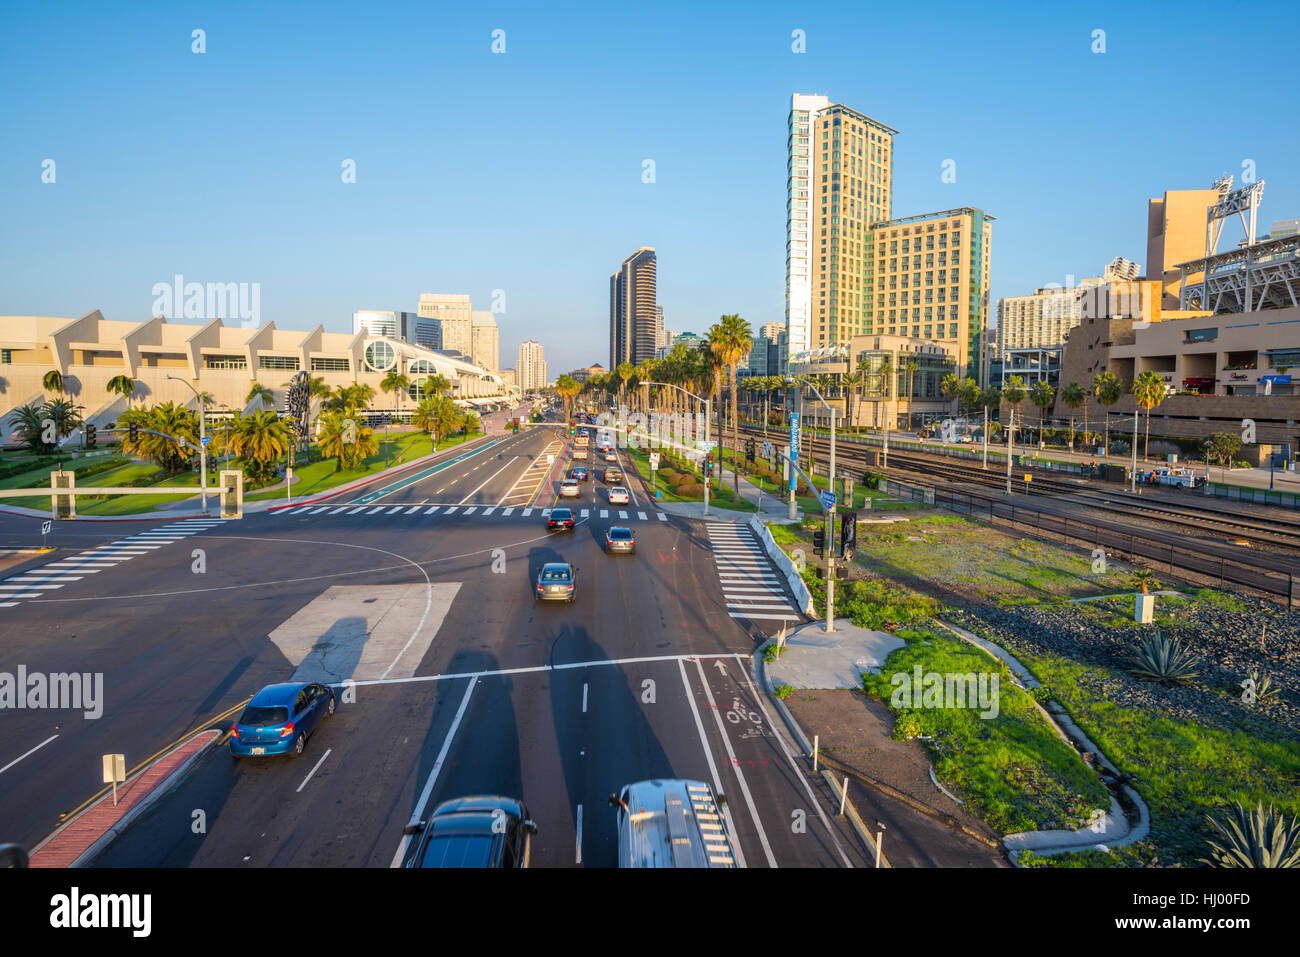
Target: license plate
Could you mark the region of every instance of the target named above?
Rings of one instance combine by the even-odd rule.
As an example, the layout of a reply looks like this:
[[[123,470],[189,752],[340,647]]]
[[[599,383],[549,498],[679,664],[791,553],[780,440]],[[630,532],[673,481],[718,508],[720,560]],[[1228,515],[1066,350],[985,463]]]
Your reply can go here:
[[[250,749],[250,753],[254,755],[265,755],[265,747],[254,747]]]

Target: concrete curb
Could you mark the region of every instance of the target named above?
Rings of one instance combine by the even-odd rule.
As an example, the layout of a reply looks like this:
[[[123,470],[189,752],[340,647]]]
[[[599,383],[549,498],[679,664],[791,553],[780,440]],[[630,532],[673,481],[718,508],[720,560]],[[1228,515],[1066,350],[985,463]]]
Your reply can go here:
[[[1040,856],[1087,849],[1124,846],[1144,839],[1150,831],[1149,809],[1139,794],[1123,780],[1123,776],[1106,755],[1083,732],[1058,702],[1050,710],[1031,697],[1039,712],[1061,739],[1083,754],[1088,754],[1114,778],[1113,782],[1102,781],[1110,798],[1110,807],[1098,830],[1091,824],[1077,829],[1021,832],[1004,835],[1003,840],[1013,864],[1019,868],[1019,853],[1029,849]],[[1006,664],[1012,671],[1021,687],[1029,692],[1042,685],[1024,665],[1003,648],[940,619],[935,619],[937,623],[963,640]],[[1138,821],[1130,825],[1126,814],[1112,792],[1112,784],[1120,788],[1136,808]],[[1122,831],[1116,827],[1122,820],[1124,827]]]
[[[749,525],[763,543],[768,555],[785,576],[788,584],[803,613],[811,618],[817,618],[813,600],[810,591],[795,567],[793,561],[775,541],[765,523],[756,516],[750,516]]]
[[[754,670],[760,686],[780,715],[783,721],[807,757],[811,755],[812,746],[802,729],[781,699],[775,696],[774,689],[766,668],[763,653],[767,646],[775,642],[777,638],[771,638],[757,648],[752,658]],[[866,848],[869,855],[875,857],[875,845],[860,816],[850,800],[845,799],[845,811],[851,824]],[[833,793],[839,793],[839,784],[828,771],[823,770],[823,776],[831,786]],[[882,853],[881,860],[884,867],[893,866],[888,863],[887,856]]]
[[[187,773],[200,756],[206,753],[222,736],[222,731],[210,728],[197,732],[174,746],[149,765],[139,769],[134,777],[145,775],[154,764],[203,735],[210,735],[209,739],[156,785],[139,801],[73,861],[68,867],[78,868],[87,866],[139,817],[150,808]],[[37,853],[82,816],[110,797],[106,795],[84,809],[75,817],[64,822],[52,833],[32,849],[31,855],[34,859]]]

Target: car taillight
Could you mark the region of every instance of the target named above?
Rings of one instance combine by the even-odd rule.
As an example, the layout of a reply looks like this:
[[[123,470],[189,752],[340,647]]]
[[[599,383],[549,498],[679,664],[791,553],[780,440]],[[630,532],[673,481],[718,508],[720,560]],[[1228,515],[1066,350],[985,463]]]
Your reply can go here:
[[[238,725],[236,724],[231,727],[231,734],[235,739],[239,739]]]
[[[544,586],[540,584],[537,586],[537,590],[540,594],[544,592]]]
[[[574,586],[573,584],[570,584],[566,585],[566,590],[568,591],[572,591],[574,590]]]
[[[291,736],[294,732],[294,725],[292,721],[289,721],[281,731],[280,736],[282,738],[287,736]]]

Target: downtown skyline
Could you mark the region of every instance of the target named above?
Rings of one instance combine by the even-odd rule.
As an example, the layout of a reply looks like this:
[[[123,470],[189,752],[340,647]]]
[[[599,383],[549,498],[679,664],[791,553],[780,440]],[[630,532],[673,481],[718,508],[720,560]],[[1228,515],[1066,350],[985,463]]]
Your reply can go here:
[[[1195,14],[1099,7],[1075,17],[1019,8],[993,25],[955,7],[927,29],[925,50],[961,42],[995,70],[925,59],[911,13],[872,15],[873,30],[906,39],[885,46],[870,71],[851,55],[853,33],[867,28],[866,14],[833,5],[819,18],[773,10],[747,11],[742,30],[732,9],[693,13],[689,32],[672,18],[646,24],[634,41],[616,39],[626,15],[561,27],[525,7],[494,12],[492,20],[404,8],[352,24],[346,39],[284,11],[268,11],[253,31],[252,6],[209,13],[135,12],[111,16],[87,6],[56,22],[22,10],[6,11],[4,78],[17,87],[51,54],[75,61],[7,106],[6,126],[16,147],[0,158],[0,195],[10,213],[0,244],[6,292],[0,313],[77,316],[98,308],[111,320],[140,321],[149,315],[154,285],[180,273],[197,282],[258,283],[263,317],[282,327],[346,331],[356,309],[414,310],[421,291],[455,291],[505,307],[495,315],[506,362],[525,338],[544,343],[552,369],[570,369],[605,360],[608,320],[608,271],[629,250],[653,245],[660,259],[658,299],[675,330],[701,332],[723,312],[738,312],[755,328],[784,318],[786,119],[793,92],[820,93],[896,127],[893,206],[897,216],[974,204],[998,215],[990,299],[1023,294],[1071,275],[1094,275],[1115,256],[1145,259],[1143,203],[1166,190],[1204,188],[1222,171],[1242,176],[1244,162],[1268,183],[1261,220],[1290,217],[1300,205],[1300,182],[1284,170],[1299,143],[1293,124],[1269,125],[1239,142],[1207,136],[1164,150],[1160,130],[1188,129],[1201,110],[1190,98],[1168,101],[1154,126],[1144,105],[1163,88],[1199,85],[1220,57],[1216,39]],[[407,21],[437,35],[438,55],[453,67],[432,79],[413,70],[380,77],[348,63],[346,50],[382,39],[397,60],[418,49],[421,30],[394,30]],[[464,109],[464,149],[447,151],[426,98],[511,103],[512,111]],[[631,94],[636,110],[615,109],[629,94],[621,72],[653,63],[666,47],[681,69]],[[1253,70],[1267,76],[1284,69],[1285,37],[1265,35],[1254,46]],[[85,93],[94,52],[102,46],[141,66],[115,72]],[[686,92],[726,105],[726,111],[680,111]],[[565,128],[590,136],[580,162],[570,163]],[[552,121],[559,101],[580,104],[563,125]],[[329,64],[332,79],[308,84],[305,73]],[[805,30],[807,53],[791,52],[793,30]],[[206,53],[191,52],[194,28],[205,29]],[[1106,30],[1106,53],[1091,53],[1095,29]],[[505,29],[506,53],[490,52],[496,28]],[[46,159],[55,161],[55,183],[40,181]],[[356,182],[342,182],[341,169],[351,160]],[[580,64],[565,61],[575,46],[585,51]],[[956,182],[942,181],[950,159]]]

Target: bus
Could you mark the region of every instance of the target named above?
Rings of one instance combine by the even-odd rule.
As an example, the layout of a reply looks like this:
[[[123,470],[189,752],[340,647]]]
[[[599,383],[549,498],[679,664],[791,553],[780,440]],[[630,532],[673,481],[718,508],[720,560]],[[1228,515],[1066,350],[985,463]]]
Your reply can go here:
[[[610,795],[609,804],[617,809],[619,866],[629,868],[732,868],[737,866],[724,811],[725,797],[716,797],[704,782],[681,779],[652,779],[625,785],[619,793]]]

